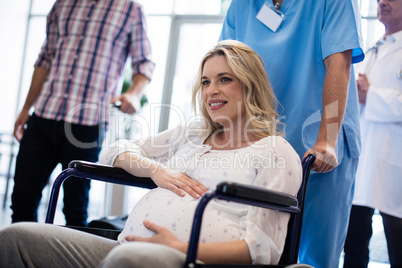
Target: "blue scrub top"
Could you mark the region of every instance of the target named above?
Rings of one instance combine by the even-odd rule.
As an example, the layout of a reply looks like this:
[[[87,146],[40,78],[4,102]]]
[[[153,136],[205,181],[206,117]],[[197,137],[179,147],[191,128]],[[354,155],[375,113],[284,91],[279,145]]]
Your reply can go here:
[[[225,19],[220,39],[234,39],[244,42],[256,51],[264,61],[268,76],[281,106],[279,108],[280,120],[286,124],[286,137],[301,157],[314,144],[317,138],[321,116],[323,87],[326,70],[323,60],[331,54],[353,49],[352,63],[359,62],[364,59],[360,31],[360,16],[356,9],[358,5],[352,0],[321,0],[317,1],[305,0],[284,0],[280,9],[285,15],[285,19],[275,33],[256,18],[258,13],[264,4],[273,7],[272,1],[256,0],[233,0]],[[347,106],[337,145],[338,162],[341,163],[344,147],[348,145],[352,157],[358,157],[360,150],[360,138],[357,90],[352,68]]]

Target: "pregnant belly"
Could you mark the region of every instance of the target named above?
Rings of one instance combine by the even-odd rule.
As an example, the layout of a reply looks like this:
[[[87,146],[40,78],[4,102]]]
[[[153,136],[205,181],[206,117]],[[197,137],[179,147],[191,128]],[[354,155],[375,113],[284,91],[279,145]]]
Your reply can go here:
[[[136,205],[133,209],[128,219],[124,230],[120,236],[118,241],[122,241],[125,236],[129,234],[144,237],[150,237],[155,234],[143,226],[143,220],[145,219],[169,229],[178,240],[188,242],[190,235],[195,209],[200,199],[195,199],[188,195],[181,197],[168,190],[157,188],[147,193]],[[245,206],[223,201],[211,201],[206,208],[203,218],[202,229],[200,239],[200,243],[206,243],[236,241],[240,239],[239,225],[240,217],[245,214],[246,210]]]

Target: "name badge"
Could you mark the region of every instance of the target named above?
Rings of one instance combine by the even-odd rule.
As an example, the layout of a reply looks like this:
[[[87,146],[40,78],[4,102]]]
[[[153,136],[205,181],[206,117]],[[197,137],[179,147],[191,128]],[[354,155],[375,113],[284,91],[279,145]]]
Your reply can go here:
[[[276,32],[279,27],[285,18],[284,14],[280,11],[277,9],[277,5],[272,9],[265,4],[264,4],[259,12],[256,17],[261,22],[274,32]]]

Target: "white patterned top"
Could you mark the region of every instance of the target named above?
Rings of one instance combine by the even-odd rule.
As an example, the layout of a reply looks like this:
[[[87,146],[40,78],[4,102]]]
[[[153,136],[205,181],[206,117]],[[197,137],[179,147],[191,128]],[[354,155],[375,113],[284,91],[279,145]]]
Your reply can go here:
[[[128,151],[159,161],[168,167],[179,171],[194,179],[200,181],[207,189],[215,189],[216,185],[223,181],[229,181],[262,187],[290,194],[296,195],[301,183],[302,176],[300,159],[289,143],[282,137],[266,137],[247,147],[233,150],[211,150],[211,147],[203,144],[208,135],[200,134],[200,129],[177,127],[140,142],[121,140],[102,151],[100,159],[101,163],[112,165],[119,154]],[[274,264],[278,263],[284,246],[289,214],[220,200],[213,200],[208,205],[204,214],[201,232],[200,243],[224,242],[245,240],[249,248],[253,263]],[[119,238],[120,243],[125,242],[124,237],[129,234],[145,237],[150,237],[155,234],[143,227],[143,220],[147,219],[170,230],[178,240],[188,242],[195,209],[199,201],[188,195],[181,197],[166,189],[157,188],[148,192],[135,206],[130,214],[124,229]]]

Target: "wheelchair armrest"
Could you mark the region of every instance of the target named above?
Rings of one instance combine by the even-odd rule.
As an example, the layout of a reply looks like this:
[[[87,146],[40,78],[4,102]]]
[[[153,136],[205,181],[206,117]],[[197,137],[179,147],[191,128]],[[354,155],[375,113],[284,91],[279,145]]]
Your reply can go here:
[[[142,186],[148,188],[154,188],[158,186],[153,182],[151,178],[134,176],[123,169],[108,165],[101,164],[78,160],[75,160],[69,163],[69,168],[73,168],[86,173],[105,176],[120,180],[121,182],[117,181],[116,183],[135,186]]]
[[[287,264],[297,262],[302,221],[303,207],[305,191],[311,167],[315,159],[314,155],[310,154],[302,160],[303,177],[302,184],[299,190],[297,198],[290,195],[262,188],[247,185],[243,185],[227,182],[223,182],[218,185],[215,191],[208,191],[201,199],[196,209],[190,237],[189,245],[186,260],[184,267],[199,267],[195,262],[197,254],[202,219],[204,210],[209,201],[215,198],[242,203],[255,206],[289,212],[293,215],[289,223],[293,228],[289,230],[286,239],[285,250],[287,246],[287,252],[284,251],[281,257],[280,264]],[[227,267],[236,267],[241,265],[235,264]],[[221,267],[219,264],[211,267]]]
[[[122,169],[111,166],[89,162],[76,160],[69,163],[69,168],[63,171],[55,180],[52,187],[45,223],[53,223],[59,192],[61,185],[66,179],[70,177],[87,178],[100,181],[145,188],[151,189],[157,187],[151,178],[137,177],[129,173]]]
[[[296,214],[300,213],[300,211],[297,197],[287,194],[259,187],[234,183],[232,182],[223,182],[218,184],[215,191],[209,191],[202,196],[196,209],[193,222],[186,260],[184,267],[189,267],[195,264],[197,253],[202,220],[204,210],[209,202],[210,201],[215,198],[264,208]]]
[[[231,182],[223,182],[218,184],[216,189],[217,193],[224,195],[231,196],[258,202],[274,204],[283,206],[296,207],[298,206],[298,201],[296,197],[288,194],[267,189],[259,187],[248,185],[239,184]]]

